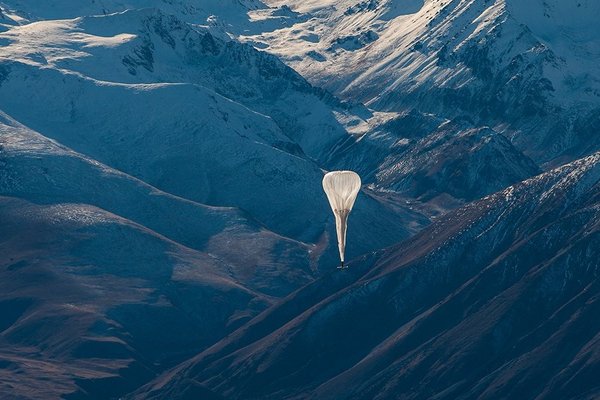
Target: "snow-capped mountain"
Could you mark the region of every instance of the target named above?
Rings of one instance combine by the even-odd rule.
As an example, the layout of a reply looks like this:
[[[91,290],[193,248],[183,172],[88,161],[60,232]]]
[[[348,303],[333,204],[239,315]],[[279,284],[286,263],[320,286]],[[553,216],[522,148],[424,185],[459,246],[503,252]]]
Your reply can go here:
[[[397,134],[405,112],[373,113],[359,105],[353,106],[341,102],[322,90],[313,87],[295,72],[267,54],[214,35],[215,29],[209,30],[184,23],[185,19],[203,19],[198,15],[185,14],[181,4],[176,2],[165,8],[182,17],[171,16],[155,9],[132,11],[111,15],[70,20],[39,22],[6,32],[4,38],[11,44],[4,49],[5,56],[12,61],[19,60],[26,64],[68,71],[101,81],[132,84],[165,83],[190,83],[203,86],[272,119],[283,135],[272,139],[269,144],[294,154],[302,152],[325,168],[346,168],[362,171],[368,182],[386,190],[389,182],[411,180],[411,176],[395,162],[408,150],[434,158],[441,153],[431,146],[419,147],[436,141],[435,130],[449,120],[435,117],[427,125],[432,129],[419,135],[432,134],[431,138],[403,145],[412,138]],[[463,154],[464,159],[477,158],[481,152],[499,154],[495,158],[496,172],[483,190],[472,190],[472,184],[459,179],[444,187],[433,184],[428,187],[429,197],[450,196],[447,207],[457,201],[469,200],[491,193],[535,174],[539,171],[510,145],[497,145],[497,141],[488,141],[472,151],[479,154]],[[460,130],[481,128],[466,123],[462,125],[445,125],[444,130],[457,129],[452,135],[465,149],[470,145],[464,138],[470,134]],[[517,157],[530,168],[523,168],[511,161]],[[219,11],[219,7],[206,3],[203,8]],[[262,7],[245,5],[246,12]],[[402,195],[414,196],[413,192],[399,190]],[[475,180],[479,171],[467,171]],[[114,4],[109,10],[119,9],[123,5]],[[400,145],[390,146],[391,138]],[[228,15],[239,14],[235,12],[220,11]],[[85,7],[78,12],[92,12]],[[266,25],[259,24],[258,28],[267,29]],[[346,154],[351,145],[352,155]]]
[[[320,184],[322,172],[314,157],[348,134],[336,117],[338,110],[343,117],[343,109],[331,109],[335,99],[310,86],[298,75],[273,57],[236,42],[225,42],[204,31],[198,31],[155,8],[105,16],[56,21],[43,21],[15,28],[3,34],[9,44],[1,49],[5,74],[0,89],[0,108],[16,120],[76,151],[172,194],[209,205],[240,207],[273,231],[299,240],[317,242],[329,215]],[[402,215],[377,211],[382,205],[366,195],[354,218],[356,226],[384,227],[379,234],[368,233],[356,238],[356,254],[375,248],[378,237],[390,244],[408,234]],[[34,97],[13,96],[19,92],[37,93]]]
[[[132,398],[155,399],[189,398],[184,394],[210,390],[226,399],[387,399],[526,398],[555,399],[596,398],[600,393],[600,386],[595,378],[600,370],[598,351],[599,326],[595,317],[599,307],[600,245],[600,152],[529,180],[452,212],[407,242],[355,261],[356,268],[348,273],[325,276],[283,300],[222,341],[136,392]]]
[[[598,397],[598,266],[600,106],[598,3],[591,0],[93,0],[0,0],[0,397],[12,399],[89,398],[226,399],[406,399],[505,398],[576,399]],[[364,185],[351,216],[347,246],[350,269],[338,272],[335,224],[320,183],[324,173],[337,168],[359,171]]]
[[[50,1],[36,0],[3,0],[0,4],[2,6],[4,15],[13,16],[24,21],[51,20],[74,18],[82,16],[103,15],[135,9],[149,8],[159,8],[170,14],[176,15],[190,22],[197,23],[206,22],[207,17],[226,19],[237,24],[229,27],[239,26],[246,20],[248,11],[265,6],[260,0],[85,0],[74,2],[70,0],[54,0]]]
[[[336,262],[335,228],[320,184],[323,174],[317,154],[348,134],[342,122],[354,118],[342,102],[312,86],[276,58],[239,43],[218,38],[203,28],[192,26],[155,8],[98,16],[30,22],[18,13],[8,12],[0,49],[0,205],[3,286],[1,327],[2,393],[11,392],[17,398],[80,397],[114,397],[127,393],[170,366],[215,342],[286,294],[307,283]],[[405,238],[428,222],[426,217],[402,204],[392,204],[375,193],[364,191],[352,216],[356,235],[348,235],[349,253],[356,255]]]
[[[265,2],[275,8],[252,11],[250,16],[259,21],[279,19],[279,6],[294,12],[280,29],[242,37],[280,56],[312,82],[325,87],[345,98],[357,99],[376,109],[397,111],[414,108],[448,118],[467,114],[479,125],[484,124],[498,129],[538,162],[554,164],[598,149],[600,144],[593,133],[597,127],[600,103],[600,84],[598,67],[600,34],[596,21],[600,8],[598,2],[587,0],[577,1],[445,0],[300,1],[275,0]]]

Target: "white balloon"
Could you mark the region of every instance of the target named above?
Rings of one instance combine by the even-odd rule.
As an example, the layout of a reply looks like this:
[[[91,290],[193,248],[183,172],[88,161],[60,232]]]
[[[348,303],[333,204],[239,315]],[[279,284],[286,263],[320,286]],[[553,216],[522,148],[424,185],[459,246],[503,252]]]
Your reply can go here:
[[[333,171],[328,173],[324,176],[322,184],[336,219],[336,227],[339,251],[341,262],[343,268],[346,241],[347,221],[361,187],[361,180],[358,174],[352,171]]]

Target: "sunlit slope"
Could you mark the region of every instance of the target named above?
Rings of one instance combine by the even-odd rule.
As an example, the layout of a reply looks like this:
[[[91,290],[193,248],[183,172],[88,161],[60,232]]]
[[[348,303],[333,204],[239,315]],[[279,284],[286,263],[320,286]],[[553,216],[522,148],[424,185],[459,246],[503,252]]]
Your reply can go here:
[[[600,35],[594,20],[599,11],[597,1],[535,1],[527,2],[507,0],[484,1],[480,0],[373,1],[315,2],[273,0],[267,3],[275,7],[290,7],[293,13],[284,19],[273,9],[254,10],[249,14],[256,20],[257,32],[242,33],[242,37],[280,56],[314,83],[324,86],[344,98],[357,99],[376,109],[396,111],[413,108],[449,118],[464,114],[471,116],[476,123],[496,127],[537,161],[554,165],[597,150],[600,144],[593,136],[600,103],[600,81],[597,77],[600,53],[597,45]],[[260,26],[268,21],[279,22],[279,27],[261,32]]]

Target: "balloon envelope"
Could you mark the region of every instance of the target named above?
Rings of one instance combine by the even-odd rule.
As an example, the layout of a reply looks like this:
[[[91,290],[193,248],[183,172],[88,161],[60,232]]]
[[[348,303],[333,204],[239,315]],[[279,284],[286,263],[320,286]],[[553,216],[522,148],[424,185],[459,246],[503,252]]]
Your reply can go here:
[[[348,216],[353,206],[361,186],[361,180],[358,174],[352,171],[333,171],[326,174],[323,179],[323,187],[335,216],[339,252],[342,263],[344,262],[344,258],[346,239],[346,235]]]

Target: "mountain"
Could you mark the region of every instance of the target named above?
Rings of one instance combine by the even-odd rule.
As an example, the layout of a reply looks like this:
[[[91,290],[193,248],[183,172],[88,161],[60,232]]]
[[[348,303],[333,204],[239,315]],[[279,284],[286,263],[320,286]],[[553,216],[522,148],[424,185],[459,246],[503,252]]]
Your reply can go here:
[[[140,83],[188,83],[199,84],[272,119],[283,134],[294,141],[279,138],[275,145],[296,155],[301,150],[325,169],[340,168],[360,170],[370,183],[384,189],[390,188],[375,179],[375,175],[386,175],[386,181],[412,178],[390,166],[390,160],[401,158],[408,146],[390,146],[388,137],[396,137],[406,112],[373,113],[360,105],[343,103],[322,90],[313,87],[295,72],[271,56],[223,38],[225,32],[240,29],[242,22],[217,28],[210,24],[204,29],[183,21],[203,21],[198,9],[212,10],[217,15],[243,15],[252,10],[258,12],[266,6],[235,3],[235,12],[230,9],[234,5],[205,3],[190,15],[180,2],[165,4],[159,0],[151,4],[174,13],[170,15],[158,10],[133,11],[79,20],[31,23],[26,29],[12,29],[4,38],[14,43],[6,48],[5,53],[10,60],[21,59],[26,63],[37,60],[43,53],[48,64],[63,71],[71,71],[103,81],[133,84]],[[536,174],[540,170],[511,146],[496,146],[492,143],[482,143],[484,152],[499,153],[496,165],[507,173],[493,174],[486,195]],[[448,188],[429,185],[430,197],[449,196],[460,202],[480,197],[481,191],[473,191],[468,183],[456,181]],[[81,9],[55,6],[56,10],[65,8],[63,13],[48,13],[41,7],[35,7],[41,15],[70,16],[74,13],[100,13],[99,2],[89,7],[80,2]],[[259,21],[249,21],[249,30],[274,29],[280,25],[274,22],[272,27]],[[124,4],[103,2],[103,11],[110,12],[124,8]],[[418,148],[412,151],[429,154],[430,158],[439,157],[440,149]],[[434,134],[435,128],[448,121],[442,118],[431,118],[431,131],[422,134]],[[364,156],[345,155],[350,144]],[[508,159],[520,158],[527,167],[517,166]],[[460,129],[481,129],[472,124],[462,123]],[[466,134],[458,129],[455,141],[460,141]],[[80,39],[79,30],[89,33],[85,40]],[[53,54],[57,46],[62,49],[58,58]],[[411,197],[414,193],[401,191],[400,195]],[[275,12],[277,21],[286,15]],[[108,43],[107,35],[116,39]],[[412,149],[421,143],[412,143]],[[476,177],[477,170],[469,173]],[[367,134],[370,140],[362,139]]]
[[[0,298],[0,357],[3,361],[0,382],[0,392],[14,394],[16,398],[53,398],[75,393],[80,397],[112,398],[137,387],[167,368],[213,343],[294,289],[314,280],[321,249],[277,235],[238,209],[208,206],[169,194],[63,146],[20,124],[4,114],[0,116],[0,246],[3,255],[0,266],[4,284]]]
[[[324,170],[309,153],[348,134],[335,115],[349,113],[343,103],[311,85],[275,58],[240,43],[222,40],[203,28],[196,28],[155,8],[101,16],[31,22],[9,11],[0,44],[0,240],[3,289],[0,298],[0,391],[16,398],[116,398],[144,384],[158,374],[216,342],[285,295],[313,280],[337,258],[334,227],[320,183]],[[356,235],[349,236],[350,253],[358,254],[404,238],[428,222],[427,217],[403,204],[394,204],[368,189],[359,199],[353,218]],[[324,133],[306,137],[307,131]]]
[[[596,4],[591,1],[517,0],[185,0],[0,0],[0,253],[0,394],[11,399],[205,398],[210,399],[406,399],[507,398],[574,399],[598,397],[597,315],[599,156]],[[335,224],[320,183],[325,171],[348,168],[359,172],[364,184],[350,219],[347,245],[350,268],[339,272]]]
[[[178,394],[195,389],[210,390],[229,399],[348,398],[390,398],[427,399],[487,398],[592,399],[600,394],[596,378],[600,367],[597,348],[599,326],[595,318],[599,305],[600,152],[531,179],[450,213],[406,242],[354,261],[357,267],[347,273],[326,276],[292,294],[225,339],[137,392],[133,398],[158,399],[187,398]]]
[[[162,9],[169,13],[195,23],[206,22],[207,17],[218,15],[222,17],[228,17],[237,26],[247,19],[246,15],[250,10],[265,6],[260,0],[225,0],[221,1],[215,0],[122,0],[85,0],[74,2],[67,0],[57,0],[50,2],[35,0],[31,1],[15,0],[9,0],[0,2],[5,14],[12,15],[27,21],[66,19],[92,15],[103,15],[150,7]]]
[[[540,173],[540,168],[528,157],[514,147],[503,135],[488,127],[475,128],[470,120],[463,118],[448,120],[421,113],[413,109],[406,113],[386,115],[377,123],[372,122],[373,128],[361,136],[349,138],[336,148],[328,160],[334,169],[350,165],[363,176],[365,181],[375,188],[387,192],[399,193],[409,199],[415,199],[431,208],[449,209],[462,202],[475,200]]]
[[[296,73],[271,56],[235,42],[225,42],[154,8],[101,16],[57,21],[41,21],[14,28],[2,34],[8,44],[0,49],[4,74],[0,89],[0,108],[14,119],[39,133],[97,161],[135,177],[165,192],[203,204],[241,208],[270,230],[297,240],[315,243],[320,240],[329,212],[320,185],[322,170],[315,158],[348,133],[335,116],[344,112],[343,105],[327,94],[311,86]],[[389,244],[408,235],[412,228],[397,228],[425,220],[409,209],[399,213],[383,206],[373,196],[365,196],[353,217],[355,226],[365,226],[355,241],[356,254],[374,249],[383,240]],[[37,93],[33,99],[11,95],[18,92]],[[334,257],[334,245],[329,245],[330,255]]]
[[[271,295],[282,294],[310,280],[316,268],[314,256],[309,255],[313,248],[307,244],[288,239],[267,230],[240,209],[208,206],[163,192],[135,178],[111,168],[61,145],[29,129],[6,116],[0,115],[0,131],[2,135],[0,154],[0,190],[3,195],[20,198],[39,204],[58,204],[69,203],[84,204],[98,207],[137,223],[189,248],[200,250],[208,250],[215,259],[226,261],[231,279],[242,281],[258,290],[264,290]],[[293,262],[297,268],[285,274],[273,274],[274,270],[286,267]],[[253,264],[248,264],[248,257],[252,258]]]
[[[188,357],[221,337],[272,303],[272,298],[243,287],[227,276],[226,264],[210,254],[184,247],[136,223],[95,207],[73,203],[39,205],[12,197],[4,197],[0,197],[2,226],[0,232],[2,291],[0,298],[0,360],[0,390],[10,398],[23,399],[74,398],[111,398],[132,390],[172,364]]]
[[[324,87],[345,98],[356,99],[379,111],[401,111],[414,108],[451,119],[466,114],[478,125],[486,125],[498,130],[506,136],[522,151],[540,164],[555,165],[598,150],[600,145],[593,133],[597,129],[600,104],[600,82],[597,77],[599,52],[596,44],[600,38],[594,17],[600,10],[597,1],[579,1],[537,0],[526,2],[507,0],[458,0],[452,1],[432,0],[313,1],[274,0],[265,2],[273,8],[251,11],[251,17],[258,21],[279,20],[279,7],[291,9],[294,13],[279,29],[239,35],[242,39],[254,43],[279,56],[315,84]]]

